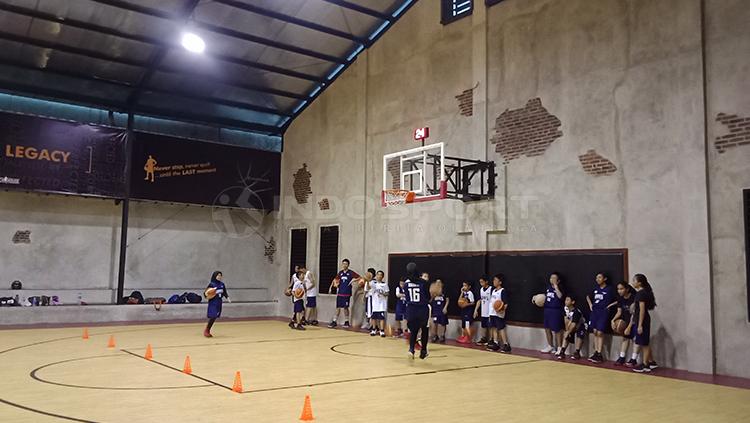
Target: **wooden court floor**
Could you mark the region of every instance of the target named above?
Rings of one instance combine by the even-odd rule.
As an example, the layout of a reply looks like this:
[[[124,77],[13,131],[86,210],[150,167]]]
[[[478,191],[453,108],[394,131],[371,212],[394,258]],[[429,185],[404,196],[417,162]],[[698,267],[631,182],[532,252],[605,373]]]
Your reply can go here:
[[[81,339],[81,328],[0,330],[0,422],[48,422],[59,421],[104,422],[295,422],[300,418],[305,396],[310,394],[314,421],[327,422],[443,422],[468,421],[539,422],[583,421],[631,422],[647,418],[655,422],[750,422],[750,390],[631,373],[452,346],[433,345],[426,361],[408,359],[404,340],[380,338],[349,331],[312,328],[306,331],[292,331],[282,321],[217,322],[212,339],[201,337],[202,324],[173,324],[90,328],[88,341]],[[236,393],[231,390],[236,370],[241,372],[243,393]],[[193,375],[181,373],[186,355],[190,355]],[[153,347],[153,360],[143,359],[148,343]],[[114,336],[116,348],[106,347],[110,335]]]

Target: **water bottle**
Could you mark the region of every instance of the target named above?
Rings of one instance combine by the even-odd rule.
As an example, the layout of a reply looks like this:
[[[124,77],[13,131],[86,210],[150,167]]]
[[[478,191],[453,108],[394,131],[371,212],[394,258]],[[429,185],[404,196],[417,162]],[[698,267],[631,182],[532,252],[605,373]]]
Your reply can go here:
[[[82,305],[83,303],[82,297],[82,293],[80,292],[79,291],[77,297],[78,301],[78,305]]]

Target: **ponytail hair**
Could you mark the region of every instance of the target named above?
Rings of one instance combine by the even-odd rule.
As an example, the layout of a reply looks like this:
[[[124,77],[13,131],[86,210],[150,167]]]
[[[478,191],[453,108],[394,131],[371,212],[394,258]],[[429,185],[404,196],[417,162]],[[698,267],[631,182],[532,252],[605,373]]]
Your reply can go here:
[[[636,274],[634,277],[639,283],[643,288],[646,293],[646,295],[644,299],[648,310],[653,310],[656,306],[655,298],[652,287],[648,281],[647,277],[642,274]]]
[[[617,286],[618,286],[622,285],[629,294],[632,294],[634,290],[633,290],[632,286],[625,281],[622,281],[617,284]]]

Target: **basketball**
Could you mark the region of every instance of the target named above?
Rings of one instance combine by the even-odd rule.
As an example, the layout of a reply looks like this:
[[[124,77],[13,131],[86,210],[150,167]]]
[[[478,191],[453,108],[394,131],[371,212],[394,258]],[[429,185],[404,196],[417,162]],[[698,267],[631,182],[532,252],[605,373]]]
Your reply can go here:
[[[298,299],[303,297],[304,293],[304,289],[302,288],[298,288],[294,290],[294,297]]]
[[[623,319],[618,319],[612,323],[612,329],[615,334],[620,335],[624,335],[624,332],[628,325],[627,324]]]
[[[287,288],[284,292],[284,295],[288,297],[290,297],[292,294],[291,288]]]
[[[336,288],[338,288],[340,284],[340,279],[338,278],[334,278],[332,282],[332,285]]]
[[[211,288],[206,289],[206,290],[204,294],[205,297],[210,300],[216,296],[216,288],[211,287]]]
[[[497,312],[498,312],[502,309],[504,305],[503,301],[499,300],[496,300],[493,304],[493,309]]]
[[[362,279],[359,279],[359,283],[358,284],[360,288],[364,288],[365,287],[365,283],[366,283],[364,279],[360,278]]]
[[[468,307],[469,302],[465,297],[461,296],[458,300],[458,304],[460,308],[465,308],[467,305]]]
[[[546,300],[546,295],[544,294],[537,294],[532,297],[532,303],[536,305],[538,307],[544,307],[544,304]]]
[[[436,283],[431,284],[429,290],[431,296],[433,297],[438,296],[441,292],[441,286],[439,283],[435,282]]]

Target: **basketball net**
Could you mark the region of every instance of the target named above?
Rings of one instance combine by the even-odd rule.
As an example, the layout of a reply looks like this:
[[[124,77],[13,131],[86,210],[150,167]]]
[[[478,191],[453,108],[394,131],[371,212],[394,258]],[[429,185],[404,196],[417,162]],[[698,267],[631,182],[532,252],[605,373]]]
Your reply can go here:
[[[383,191],[384,193],[384,199],[383,199],[385,207],[390,207],[404,204],[410,202],[414,200],[415,193],[411,191],[406,190],[394,189],[388,189]]]

